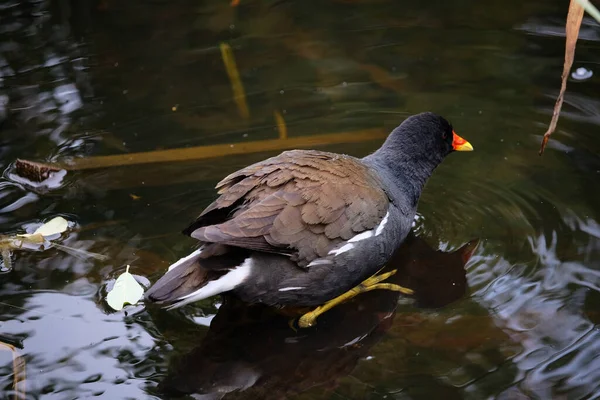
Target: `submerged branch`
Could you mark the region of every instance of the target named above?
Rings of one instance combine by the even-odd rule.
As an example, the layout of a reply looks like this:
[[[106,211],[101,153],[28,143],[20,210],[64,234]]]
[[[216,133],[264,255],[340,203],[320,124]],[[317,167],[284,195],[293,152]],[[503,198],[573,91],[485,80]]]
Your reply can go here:
[[[87,259],[92,258],[100,261],[104,261],[108,260],[108,256],[92,252],[85,250],[63,245],[52,241],[51,246],[63,251],[70,255],[74,256],[81,259]]]
[[[275,139],[203,146],[144,152],[84,158],[75,158],[64,161],[56,166],[70,171],[156,163],[197,160],[243,154],[298,148],[306,148],[334,144],[363,142],[384,139],[388,135],[384,129],[374,128],[357,131],[296,137],[289,137],[285,139]],[[281,136],[281,121],[277,121]]]
[[[240,116],[245,119],[248,119],[250,115],[248,106],[246,100],[245,90],[241,81],[235,59],[232,48],[226,43],[221,43],[220,46],[221,53],[224,65],[230,81],[235,101],[237,105]]]
[[[16,400],[25,400],[26,398],[25,382],[26,378],[26,365],[25,361],[14,346],[10,344],[6,343],[0,341],[0,349],[4,349],[9,351],[12,353],[13,363],[13,386],[14,394],[13,398]]]

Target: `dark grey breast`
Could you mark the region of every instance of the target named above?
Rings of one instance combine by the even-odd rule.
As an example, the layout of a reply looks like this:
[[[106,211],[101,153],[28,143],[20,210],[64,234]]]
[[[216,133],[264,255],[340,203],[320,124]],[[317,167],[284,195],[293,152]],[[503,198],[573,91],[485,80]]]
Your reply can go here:
[[[228,176],[216,185],[220,196],[207,207],[195,222],[183,232],[207,244],[234,246],[247,249],[288,255],[300,266],[305,266],[316,258],[323,257],[336,245],[378,225],[388,210],[389,200],[377,175],[359,160],[353,157],[320,151],[292,150],[247,167]]]

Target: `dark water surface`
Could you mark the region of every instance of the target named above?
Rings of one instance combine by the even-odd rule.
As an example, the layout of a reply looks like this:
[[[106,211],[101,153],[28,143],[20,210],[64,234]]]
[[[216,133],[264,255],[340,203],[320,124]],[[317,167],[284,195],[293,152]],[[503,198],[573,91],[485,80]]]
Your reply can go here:
[[[196,399],[244,398],[251,399],[376,399],[591,398],[600,395],[600,97],[600,25],[585,18],[573,68],[584,67],[596,73],[589,80],[569,84],[559,128],[543,157],[537,155],[540,138],[549,120],[563,65],[565,2],[501,0],[483,1],[242,0],[236,8],[227,0],[155,1],[30,1],[0,0],[0,162],[4,174],[0,182],[0,232],[13,233],[60,214],[77,225],[59,243],[109,257],[104,261],[51,249],[43,252],[14,251],[12,269],[0,272],[0,340],[16,346],[26,364],[26,399],[71,399],[97,396],[108,399],[165,399],[178,393],[196,393]],[[256,152],[201,160],[70,171],[60,186],[51,188],[30,185],[14,176],[13,163],[18,158],[50,162],[82,157],[272,139],[278,135],[273,112],[282,114],[290,138],[369,130],[360,143],[335,142],[318,148],[364,156],[382,143],[369,129],[390,130],[412,113],[433,110],[451,119],[457,132],[473,143],[476,152],[451,155],[435,173],[422,196],[414,234],[389,265],[400,270],[393,279],[416,288],[420,296],[417,303],[390,292],[368,293],[324,316],[314,330],[293,332],[285,319],[265,309],[214,298],[172,313],[137,306],[113,313],[104,302],[107,288],[129,263],[143,282],[155,281],[167,266],[193,249],[194,241],[178,233],[213,199],[215,182],[231,171],[279,152]],[[246,94],[250,118],[240,117],[218,44],[231,44]],[[0,352],[0,399],[13,397],[13,366],[10,352]],[[480,239],[474,251],[471,239]]]

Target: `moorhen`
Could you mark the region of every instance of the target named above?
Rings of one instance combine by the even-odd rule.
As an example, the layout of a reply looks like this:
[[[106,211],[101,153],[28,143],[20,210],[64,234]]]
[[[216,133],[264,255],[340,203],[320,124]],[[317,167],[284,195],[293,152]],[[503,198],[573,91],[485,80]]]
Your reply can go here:
[[[395,271],[375,276],[409,233],[423,187],[434,170],[451,151],[473,151],[472,145],[456,134],[448,121],[437,114],[427,112],[409,117],[393,130],[379,150],[361,159],[341,154],[310,150],[292,150],[234,172],[217,184],[219,197],[183,232],[200,241],[200,248],[171,265],[166,273],[146,292],[146,299],[172,309],[224,292],[231,292],[243,301],[281,307],[319,307],[301,317],[298,322],[299,327],[312,326],[319,315],[339,303],[361,292],[376,289],[388,289],[410,294],[410,290],[394,284],[380,283]]]

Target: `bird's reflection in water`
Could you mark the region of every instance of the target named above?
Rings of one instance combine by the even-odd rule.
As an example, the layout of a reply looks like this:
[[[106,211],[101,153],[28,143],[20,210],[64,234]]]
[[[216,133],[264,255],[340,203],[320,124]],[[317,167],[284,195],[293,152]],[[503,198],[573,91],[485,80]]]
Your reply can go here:
[[[385,290],[379,290],[359,295],[352,300],[329,311],[320,317],[315,328],[293,331],[289,325],[289,318],[267,307],[246,305],[233,298],[227,298],[212,321],[209,331],[198,347],[171,364],[169,373],[160,386],[160,391],[169,396],[192,394],[198,399],[244,398],[261,399],[282,399],[317,386],[334,386],[337,379],[347,375],[353,370],[358,360],[367,356],[370,350],[390,327],[398,305],[399,293]],[[415,290],[416,305],[424,307],[441,307],[462,297],[466,290],[466,275],[464,266],[477,246],[478,241],[471,241],[456,251],[446,253],[432,249],[426,242],[411,233],[384,270],[399,270],[389,281]]]

